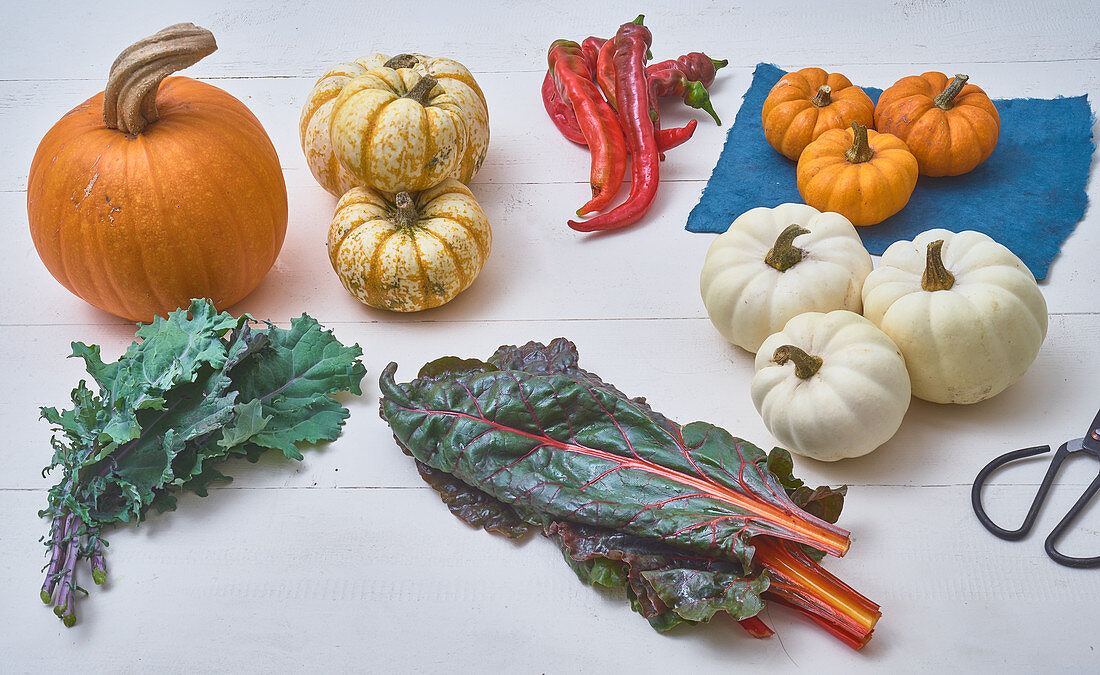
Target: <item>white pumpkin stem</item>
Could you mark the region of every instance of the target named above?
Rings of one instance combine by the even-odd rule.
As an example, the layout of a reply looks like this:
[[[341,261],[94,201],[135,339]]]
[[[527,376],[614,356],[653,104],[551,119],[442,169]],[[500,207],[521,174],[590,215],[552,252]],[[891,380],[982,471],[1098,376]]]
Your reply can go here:
[[[811,100],[812,104],[818,107],[827,107],[832,103],[831,94],[831,86],[827,85],[821,85],[816,94]]]
[[[816,374],[824,363],[820,357],[809,354],[797,346],[791,345],[783,345],[776,349],[773,355],[772,361],[781,366],[790,361],[794,362],[796,376],[803,380],[808,379]]]
[[[395,197],[395,204],[397,208],[394,219],[398,226],[404,229],[412,228],[418,221],[419,216],[414,201],[409,192],[400,192]]]
[[[921,282],[922,287],[925,291],[950,290],[955,282],[955,277],[945,266],[942,260],[941,252],[944,240],[931,241],[927,246],[926,259],[926,265]]]
[[[432,90],[439,82],[434,78],[426,75],[416,82],[412,88],[407,92],[403,98],[408,98],[413,100],[423,106],[426,105]]]
[[[217,49],[215,39],[209,30],[187,23],[173,25],[135,43],[122,52],[111,67],[104,95],[103,114],[107,127],[131,134],[140,134],[148,125],[158,119],[155,100],[160,84],[168,75],[194,64]]]
[[[935,97],[933,101],[936,106],[944,110],[952,108],[954,104],[954,99],[959,93],[968,80],[968,75],[962,74],[956,74],[945,90]]]
[[[852,146],[848,150],[845,155],[848,162],[853,163],[860,163],[868,161],[873,158],[874,154],[873,149],[869,146],[867,128],[857,122],[853,121],[851,125],[854,133]]]
[[[416,65],[420,62],[418,58],[410,54],[400,54],[393,57],[384,63],[383,66],[391,69],[410,68]]]
[[[803,234],[809,234],[808,230],[797,224],[792,224],[787,227],[779,234],[773,247],[766,255],[764,262],[778,271],[783,272],[798,263],[803,259],[804,252],[793,245],[793,239]]]

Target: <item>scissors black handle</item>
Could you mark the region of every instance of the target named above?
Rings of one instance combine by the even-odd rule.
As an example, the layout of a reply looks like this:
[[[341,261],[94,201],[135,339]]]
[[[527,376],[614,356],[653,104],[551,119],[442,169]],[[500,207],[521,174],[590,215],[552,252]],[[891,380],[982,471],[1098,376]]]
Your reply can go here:
[[[1064,443],[1052,458],[1051,462],[1021,527],[1015,530],[1007,530],[996,525],[986,513],[981,501],[981,490],[989,475],[1009,462],[1049,452],[1051,446],[1037,446],[1007,453],[993,460],[982,469],[975,479],[972,490],[972,505],[976,515],[985,528],[1000,538],[1013,541],[1023,538],[1030,530],[1064,460],[1072,453],[1083,451],[1100,459],[1100,454],[1087,445],[1069,450],[1069,443]],[[1064,555],[1056,550],[1055,544],[1100,488],[1100,473],[1047,537],[1044,547],[1048,555],[1057,563],[1071,567],[1086,568],[1100,566],[1100,556],[1082,558]]]

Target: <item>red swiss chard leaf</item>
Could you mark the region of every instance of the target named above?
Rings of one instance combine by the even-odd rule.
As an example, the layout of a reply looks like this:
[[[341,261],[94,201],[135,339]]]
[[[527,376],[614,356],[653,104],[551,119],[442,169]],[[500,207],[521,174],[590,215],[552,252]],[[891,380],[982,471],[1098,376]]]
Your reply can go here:
[[[614,585],[626,587],[633,609],[648,619],[653,627],[662,631],[684,622],[695,623],[709,621],[716,612],[726,612],[738,620],[757,615],[764,605],[761,595],[768,586],[767,574],[748,578],[736,563],[700,557],[687,557],[676,550],[657,542],[598,528],[556,521],[545,532],[558,542],[566,558],[584,582],[597,583],[590,575],[593,570],[613,570]]]
[[[442,500],[453,514],[473,527],[514,539],[522,538],[530,532],[531,525],[523,521],[510,506],[480,491],[471,488],[461,481],[448,474],[416,461],[416,466],[423,480],[439,493]]]
[[[698,554],[736,560],[748,568],[752,553],[750,537],[767,534],[842,555],[848,544],[846,532],[799,509],[767,467],[767,456],[757,447],[707,423],[696,422],[680,428],[653,412],[645,403],[626,398],[621,392],[575,367],[575,351],[542,356],[548,348],[532,348],[521,356],[512,352],[496,361],[502,365],[522,365],[536,371],[467,368],[433,369],[430,376],[399,386],[393,379],[396,363],[387,367],[380,380],[382,412],[400,445],[423,463],[450,474],[525,513],[601,527],[660,541]]]

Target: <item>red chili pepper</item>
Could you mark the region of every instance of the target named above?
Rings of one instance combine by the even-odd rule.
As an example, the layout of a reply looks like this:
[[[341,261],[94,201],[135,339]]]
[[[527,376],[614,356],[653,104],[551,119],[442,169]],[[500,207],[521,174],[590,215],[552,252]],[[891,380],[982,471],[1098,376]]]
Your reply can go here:
[[[615,37],[601,44],[598,54],[594,73],[596,81],[608,102],[613,108],[617,107],[616,97],[615,70],[613,59],[615,47]],[[658,96],[651,91],[648,100],[649,114],[656,130],[660,161],[665,160],[664,152],[687,140],[694,133],[695,125],[688,125],[672,132],[671,137],[662,133],[660,122],[660,115],[657,101]],[[631,23],[642,26],[644,15],[640,15]],[[649,58],[648,48],[645,57]],[[675,138],[682,139],[677,141],[672,140]],[[595,46],[594,41],[589,47]]]
[[[591,78],[595,81],[599,51],[608,40],[592,36],[590,36],[581,41],[581,49],[590,70]]]
[[[682,144],[691,138],[697,126],[697,120],[691,119],[684,127],[676,127],[668,129],[655,129],[655,137],[660,159],[664,159],[663,153]]]
[[[600,47],[594,71],[594,77],[609,104],[614,108],[617,106],[616,79],[614,60],[614,54],[616,46],[615,37],[605,41]],[[659,115],[656,108],[656,102],[652,101],[650,114],[656,124],[659,120]],[[631,23],[642,26],[644,15],[639,15]],[[649,59],[649,52],[647,48],[646,58]]]
[[[576,42],[565,40],[556,40],[551,46],[548,53],[548,61],[558,92],[573,108],[578,125],[592,153],[590,180],[593,198],[577,211],[578,216],[600,210],[611,202],[621,185],[626,165],[627,146],[614,111],[606,104],[592,80],[580,47]]]
[[[618,116],[631,154],[631,168],[632,182],[629,196],[622,204],[585,222],[569,221],[569,227],[581,231],[611,230],[633,223],[645,214],[653,200],[659,183],[659,152],[656,145],[654,125],[650,117],[650,97],[645,68],[646,55],[653,38],[649,29],[639,23],[626,23],[620,27],[614,39],[615,48],[613,58]]]
[[[563,136],[572,142],[582,145],[588,145],[581,130],[575,113],[572,107],[559,93],[549,70],[542,85],[542,95],[545,108],[549,116]],[[663,153],[682,144],[691,138],[697,126],[696,120],[691,120],[683,127],[656,130],[656,140],[659,151]]]
[[[545,109],[559,131],[570,141],[583,145],[588,145],[580,129],[576,114],[571,106],[558,91],[550,70],[548,70],[543,83],[541,91]]]
[[[651,95],[655,97],[673,96],[680,97],[689,107],[701,109],[710,114],[717,124],[721,126],[721,121],[714,110],[706,87],[699,81],[691,81],[682,70],[675,68],[671,68],[649,75],[649,79]]]
[[[651,77],[662,71],[673,69],[680,70],[691,81],[699,82],[705,87],[709,87],[714,81],[717,70],[728,65],[728,60],[715,60],[700,52],[691,52],[676,59],[650,64],[647,68],[647,74]]]
[[[651,88],[651,94],[655,97],[675,96],[680,98],[690,107],[703,110],[710,114],[717,124],[722,125],[711,104],[709,93],[706,88],[714,81],[716,70],[727,65],[727,61],[716,61],[699,52],[693,52],[675,59],[647,66],[647,74]]]
[[[597,55],[597,62],[594,79],[608,102],[613,108],[616,106],[615,75],[613,59],[616,44],[614,37],[602,45]]]

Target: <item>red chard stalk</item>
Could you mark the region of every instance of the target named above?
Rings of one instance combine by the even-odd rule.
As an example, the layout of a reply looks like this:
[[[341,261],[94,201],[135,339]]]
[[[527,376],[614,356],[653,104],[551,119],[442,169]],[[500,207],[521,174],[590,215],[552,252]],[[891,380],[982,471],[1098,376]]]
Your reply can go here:
[[[768,596],[797,607],[816,621],[828,623],[850,645],[864,644],[877,618],[877,607],[819,567],[802,549],[842,556],[849,547],[848,533],[830,522],[838,517],[844,490],[809,489],[790,474],[790,454],[778,449],[769,454],[713,425],[697,421],[683,427],[651,409],[644,399],[631,398],[578,366],[577,349],[564,338],[549,343],[500,348],[487,362],[449,357],[425,364],[416,380],[399,385],[395,380],[396,364],[390,364],[380,376],[381,411],[399,445],[422,466],[421,472],[457,516],[476,526],[517,537],[536,527],[559,542],[568,562],[585,582],[625,587],[633,606],[661,631],[678,623],[704,621],[720,610],[741,621],[756,617]],[[752,634],[765,635],[769,630],[759,621],[744,625]]]

